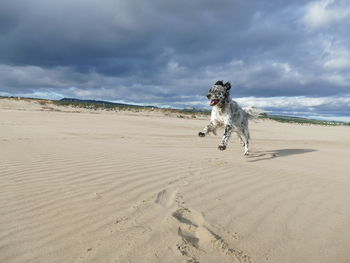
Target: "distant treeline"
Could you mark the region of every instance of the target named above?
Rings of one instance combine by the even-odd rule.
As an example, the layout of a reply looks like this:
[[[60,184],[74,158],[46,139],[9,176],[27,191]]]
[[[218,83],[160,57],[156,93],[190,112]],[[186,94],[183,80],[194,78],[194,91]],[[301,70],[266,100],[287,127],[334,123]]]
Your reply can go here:
[[[117,103],[104,101],[94,100],[83,100],[72,98],[64,98],[60,100],[56,100],[52,101],[55,105],[70,106],[79,107],[83,108],[98,109],[102,108],[104,109],[123,108],[159,108],[155,106],[145,106],[129,104]]]
[[[170,111],[175,113],[190,114],[202,114],[206,115],[210,114],[210,111],[205,109],[180,109],[160,108],[156,106],[149,105],[143,106],[145,105],[126,104],[103,101],[93,100],[83,100],[71,98],[64,98],[60,100],[55,100],[51,102],[54,104],[60,106],[70,106],[80,108],[94,109],[117,110],[142,110],[140,109],[153,110]]]
[[[263,117],[261,118],[266,118],[280,122],[286,123],[290,123],[309,124],[319,125],[336,126],[343,125],[350,126],[350,122],[343,122],[333,121],[317,120],[304,118],[298,117],[283,116],[275,115],[268,115],[267,117]]]

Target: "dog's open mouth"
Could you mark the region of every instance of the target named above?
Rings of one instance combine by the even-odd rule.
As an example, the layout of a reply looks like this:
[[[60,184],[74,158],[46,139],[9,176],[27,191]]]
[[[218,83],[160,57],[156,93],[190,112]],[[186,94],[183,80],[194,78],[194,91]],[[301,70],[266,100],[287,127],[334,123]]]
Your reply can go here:
[[[212,99],[210,103],[210,106],[214,106],[219,103],[219,99]]]

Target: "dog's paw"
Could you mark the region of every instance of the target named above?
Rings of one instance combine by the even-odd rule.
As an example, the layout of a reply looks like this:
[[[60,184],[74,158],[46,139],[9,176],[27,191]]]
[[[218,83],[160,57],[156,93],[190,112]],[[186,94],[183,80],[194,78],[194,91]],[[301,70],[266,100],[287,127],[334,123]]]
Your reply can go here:
[[[226,146],[224,145],[220,145],[219,144],[218,149],[222,151],[226,149]]]
[[[198,135],[200,137],[205,137],[205,133],[203,132],[199,132]]]

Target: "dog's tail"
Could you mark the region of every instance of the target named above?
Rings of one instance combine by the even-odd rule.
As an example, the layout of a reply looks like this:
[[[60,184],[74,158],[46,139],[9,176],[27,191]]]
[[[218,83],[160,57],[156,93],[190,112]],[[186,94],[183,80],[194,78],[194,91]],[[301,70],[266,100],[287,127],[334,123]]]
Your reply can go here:
[[[247,113],[249,118],[252,119],[256,119],[260,117],[267,116],[267,112],[261,109],[259,109],[255,107],[243,107],[243,110]]]

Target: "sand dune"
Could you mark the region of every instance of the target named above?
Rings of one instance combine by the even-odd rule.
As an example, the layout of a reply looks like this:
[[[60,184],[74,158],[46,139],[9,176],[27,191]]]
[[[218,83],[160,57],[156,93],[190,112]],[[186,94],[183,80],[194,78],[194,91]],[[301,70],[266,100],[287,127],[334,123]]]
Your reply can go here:
[[[348,127],[303,126],[265,121],[251,122],[252,154],[248,157],[243,157],[243,150],[234,136],[225,152],[217,151],[218,137],[198,138],[197,134],[207,122],[206,118],[188,119],[165,116],[159,113],[86,111],[76,113],[62,108],[60,112],[42,110],[42,104],[0,99],[0,262],[7,263],[36,262],[136,262],[201,262],[350,262],[350,224],[350,177],[349,173],[350,137]]]

